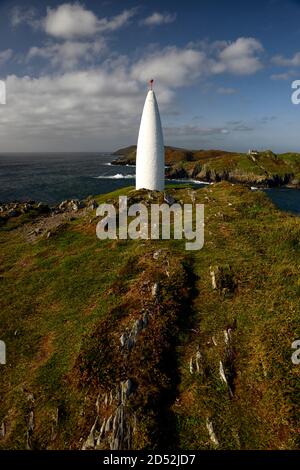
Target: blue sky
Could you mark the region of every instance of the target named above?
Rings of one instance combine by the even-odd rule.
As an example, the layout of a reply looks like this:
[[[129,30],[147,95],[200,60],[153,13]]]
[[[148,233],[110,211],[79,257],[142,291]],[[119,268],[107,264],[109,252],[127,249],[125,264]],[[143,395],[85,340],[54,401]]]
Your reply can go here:
[[[160,108],[166,144],[192,148],[220,148],[238,150],[270,148],[277,152],[300,150],[300,107],[291,103],[292,82],[300,78],[300,1],[266,0],[248,2],[222,1],[107,1],[63,2],[38,0],[24,1],[0,0],[0,79],[5,80],[7,91],[7,104],[0,106],[0,151],[110,151],[136,142],[140,117],[149,78],[155,78],[155,88]]]

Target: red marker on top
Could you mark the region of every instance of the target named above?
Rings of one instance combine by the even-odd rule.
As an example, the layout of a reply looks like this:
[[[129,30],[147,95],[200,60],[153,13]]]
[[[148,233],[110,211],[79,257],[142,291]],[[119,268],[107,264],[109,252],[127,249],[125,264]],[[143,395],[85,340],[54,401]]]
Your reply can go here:
[[[152,90],[153,88],[153,84],[154,80],[152,78],[149,82],[149,90]]]

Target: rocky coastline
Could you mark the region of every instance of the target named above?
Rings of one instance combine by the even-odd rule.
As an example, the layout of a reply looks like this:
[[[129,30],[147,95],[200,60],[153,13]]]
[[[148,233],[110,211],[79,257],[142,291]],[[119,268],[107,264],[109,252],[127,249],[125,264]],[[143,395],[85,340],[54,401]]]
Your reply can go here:
[[[236,153],[219,150],[203,150],[195,151],[170,147],[165,147],[166,163],[165,175],[167,179],[191,179],[208,183],[225,181],[250,186],[254,186],[261,189],[267,188],[282,187],[300,189],[300,153],[277,155],[270,151],[247,153]],[[119,150],[115,152],[116,158],[112,161],[112,165],[131,166],[135,165],[135,145],[127,148]]]

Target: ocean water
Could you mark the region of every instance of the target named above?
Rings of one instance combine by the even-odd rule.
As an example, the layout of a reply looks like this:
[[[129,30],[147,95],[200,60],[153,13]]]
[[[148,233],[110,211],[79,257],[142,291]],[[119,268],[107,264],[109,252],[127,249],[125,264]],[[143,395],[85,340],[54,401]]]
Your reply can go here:
[[[63,153],[59,154],[42,153],[38,154],[0,154],[0,202],[6,202],[31,200],[40,201],[53,205],[63,200],[73,198],[82,199],[90,195],[103,194],[135,184],[135,167],[111,165],[112,160],[116,157],[108,153]],[[300,214],[300,190],[273,188],[264,191],[280,209]],[[186,181],[174,180],[173,182],[182,183]],[[205,185],[197,183],[195,187],[200,187]]]
[[[300,216],[300,190],[291,188],[271,188],[263,190],[270,198],[279,209],[287,211],[295,214]]]
[[[30,199],[50,204],[54,204],[66,199],[74,198],[83,199],[89,195],[105,193],[133,184],[135,168],[123,166],[111,166],[110,163],[115,157],[110,154],[102,153],[71,153],[55,154],[45,153],[43,154],[0,154],[0,201],[5,202]]]
[[[111,161],[117,157],[107,153],[65,153],[59,154],[41,153],[39,154],[0,154],[0,202],[5,202],[33,200],[47,203],[53,205],[66,199],[82,199],[90,195],[103,194],[135,184],[135,167],[111,165]],[[202,186],[198,182],[197,187]]]

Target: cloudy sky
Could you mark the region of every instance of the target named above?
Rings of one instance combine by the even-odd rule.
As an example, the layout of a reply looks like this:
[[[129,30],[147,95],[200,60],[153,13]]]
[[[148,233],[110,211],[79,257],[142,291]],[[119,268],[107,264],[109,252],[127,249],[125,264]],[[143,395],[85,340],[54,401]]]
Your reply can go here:
[[[136,142],[140,117],[149,79],[155,78],[155,88],[160,108],[166,144],[192,148],[219,148],[239,150],[270,148],[276,151],[300,150],[300,107],[291,103],[291,83],[300,77],[300,0],[265,0],[246,2],[230,0],[140,1],[125,0],[72,2],[68,3],[48,0],[0,0],[0,79],[5,81],[7,90],[7,105],[0,105],[0,152],[15,151],[110,151]]]

